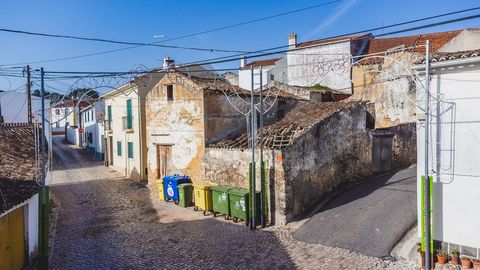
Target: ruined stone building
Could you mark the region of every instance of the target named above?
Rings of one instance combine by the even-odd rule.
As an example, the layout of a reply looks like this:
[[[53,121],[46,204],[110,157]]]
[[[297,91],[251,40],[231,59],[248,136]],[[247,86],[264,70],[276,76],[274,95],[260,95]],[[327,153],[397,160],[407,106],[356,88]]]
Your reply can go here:
[[[211,179],[204,179],[202,172],[203,168],[202,159],[206,145],[233,138],[247,131],[246,116],[242,113],[249,105],[250,92],[217,78],[202,78],[190,75],[185,72],[170,72],[149,91],[145,98],[146,114],[146,128],[148,179],[150,183],[167,175],[175,173],[184,174],[190,176],[193,182],[202,182]],[[292,108],[299,101],[305,99],[278,89],[278,98],[265,118],[265,123],[271,123],[276,121]]]

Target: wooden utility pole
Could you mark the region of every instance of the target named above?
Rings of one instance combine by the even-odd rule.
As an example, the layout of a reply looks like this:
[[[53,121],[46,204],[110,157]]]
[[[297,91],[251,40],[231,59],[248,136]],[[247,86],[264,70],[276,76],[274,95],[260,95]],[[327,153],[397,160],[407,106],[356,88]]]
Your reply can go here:
[[[27,65],[26,70],[27,83],[26,84],[27,97],[28,105],[28,123],[31,124],[32,124],[32,113],[31,94],[31,90],[30,71],[30,67],[31,66]]]

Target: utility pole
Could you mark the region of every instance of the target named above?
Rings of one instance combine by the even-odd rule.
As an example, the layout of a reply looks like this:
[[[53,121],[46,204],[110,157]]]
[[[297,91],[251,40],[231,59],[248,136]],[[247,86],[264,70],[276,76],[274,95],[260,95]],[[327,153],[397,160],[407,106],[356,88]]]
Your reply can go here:
[[[252,65],[251,70],[251,107],[250,111],[251,115],[251,136],[252,154],[251,177],[251,188],[250,192],[251,210],[251,215],[250,230],[256,230],[255,212],[256,206],[255,208],[256,187],[255,189],[256,176],[255,155],[256,139],[255,141],[256,133],[256,111],[255,104],[254,81],[254,71]]]
[[[45,185],[46,173],[45,169],[46,165],[46,147],[45,124],[45,100],[44,77],[44,71],[41,67],[41,110],[42,121],[41,129],[42,134],[41,137],[41,149],[42,153],[41,158],[41,189],[40,193],[41,199],[41,212],[42,217],[41,222],[41,236],[42,242],[40,243],[41,247],[40,269],[48,269],[48,252],[47,239],[48,235],[47,228],[47,222],[46,199],[46,187]]]
[[[264,123],[263,92],[263,68],[264,67],[260,66],[260,74],[259,83],[260,81],[259,90],[259,97],[260,103],[259,114],[260,136],[259,140],[260,152],[260,183],[261,187],[260,196],[260,223],[264,229],[266,225],[265,210],[265,203],[264,199],[265,193],[265,177],[263,155],[263,131]]]
[[[426,80],[425,87],[425,147],[424,152],[425,150],[424,169],[425,167],[424,176],[424,202],[425,236],[425,269],[430,270],[432,265],[430,248],[430,230],[431,226],[430,221],[430,181],[428,165],[429,159],[429,155],[428,151],[429,147],[429,113],[429,109],[430,82],[429,84],[430,76],[430,45],[429,40],[426,40],[425,48],[426,52],[426,57],[425,76]]]
[[[27,94],[28,108],[28,124],[32,124],[32,112],[31,93],[31,76],[30,67],[28,64],[26,67],[26,76],[27,80],[26,87]]]

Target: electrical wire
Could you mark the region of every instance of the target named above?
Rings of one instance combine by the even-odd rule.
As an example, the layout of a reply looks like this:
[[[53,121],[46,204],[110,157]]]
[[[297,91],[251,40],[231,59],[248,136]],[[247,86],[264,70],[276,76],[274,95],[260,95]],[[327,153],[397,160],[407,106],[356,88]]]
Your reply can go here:
[[[60,61],[69,60],[100,55],[116,52],[122,51],[145,46],[151,46],[159,44],[164,42],[186,38],[227,29],[253,23],[270,19],[295,13],[328,5],[336,3],[342,0],[334,0],[331,1],[315,5],[303,8],[272,15],[238,23],[229,25],[207,30],[201,31],[156,42],[148,43],[136,43],[137,45],[132,46],[118,49],[110,50],[75,56],[45,60],[26,62],[23,63],[7,64],[1,66],[32,64]],[[90,41],[100,41],[104,42],[117,43],[116,41],[104,39],[84,38],[80,37],[55,35],[51,34],[45,34],[46,35],[52,35],[52,37],[74,38],[77,39],[93,39]],[[199,48],[189,48],[185,47],[181,49],[195,49],[205,51],[212,51],[211,49]],[[25,34],[32,34],[45,35],[40,33],[29,32],[21,31]],[[4,29],[3,30],[17,31],[19,30]],[[176,47],[181,48],[178,46],[173,46]]]

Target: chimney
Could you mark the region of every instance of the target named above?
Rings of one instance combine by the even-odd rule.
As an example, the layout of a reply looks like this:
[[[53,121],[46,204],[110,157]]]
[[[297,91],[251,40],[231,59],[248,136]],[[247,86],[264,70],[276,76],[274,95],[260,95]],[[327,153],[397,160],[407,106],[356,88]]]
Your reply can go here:
[[[244,68],[247,64],[247,60],[245,56],[242,56],[240,60],[240,68]]]
[[[163,63],[163,68],[165,69],[170,68],[174,68],[175,66],[175,61],[171,59],[167,56],[165,58],[164,56]]]
[[[297,42],[297,37],[296,33],[290,33],[288,36],[288,49],[292,49],[296,48]]]

